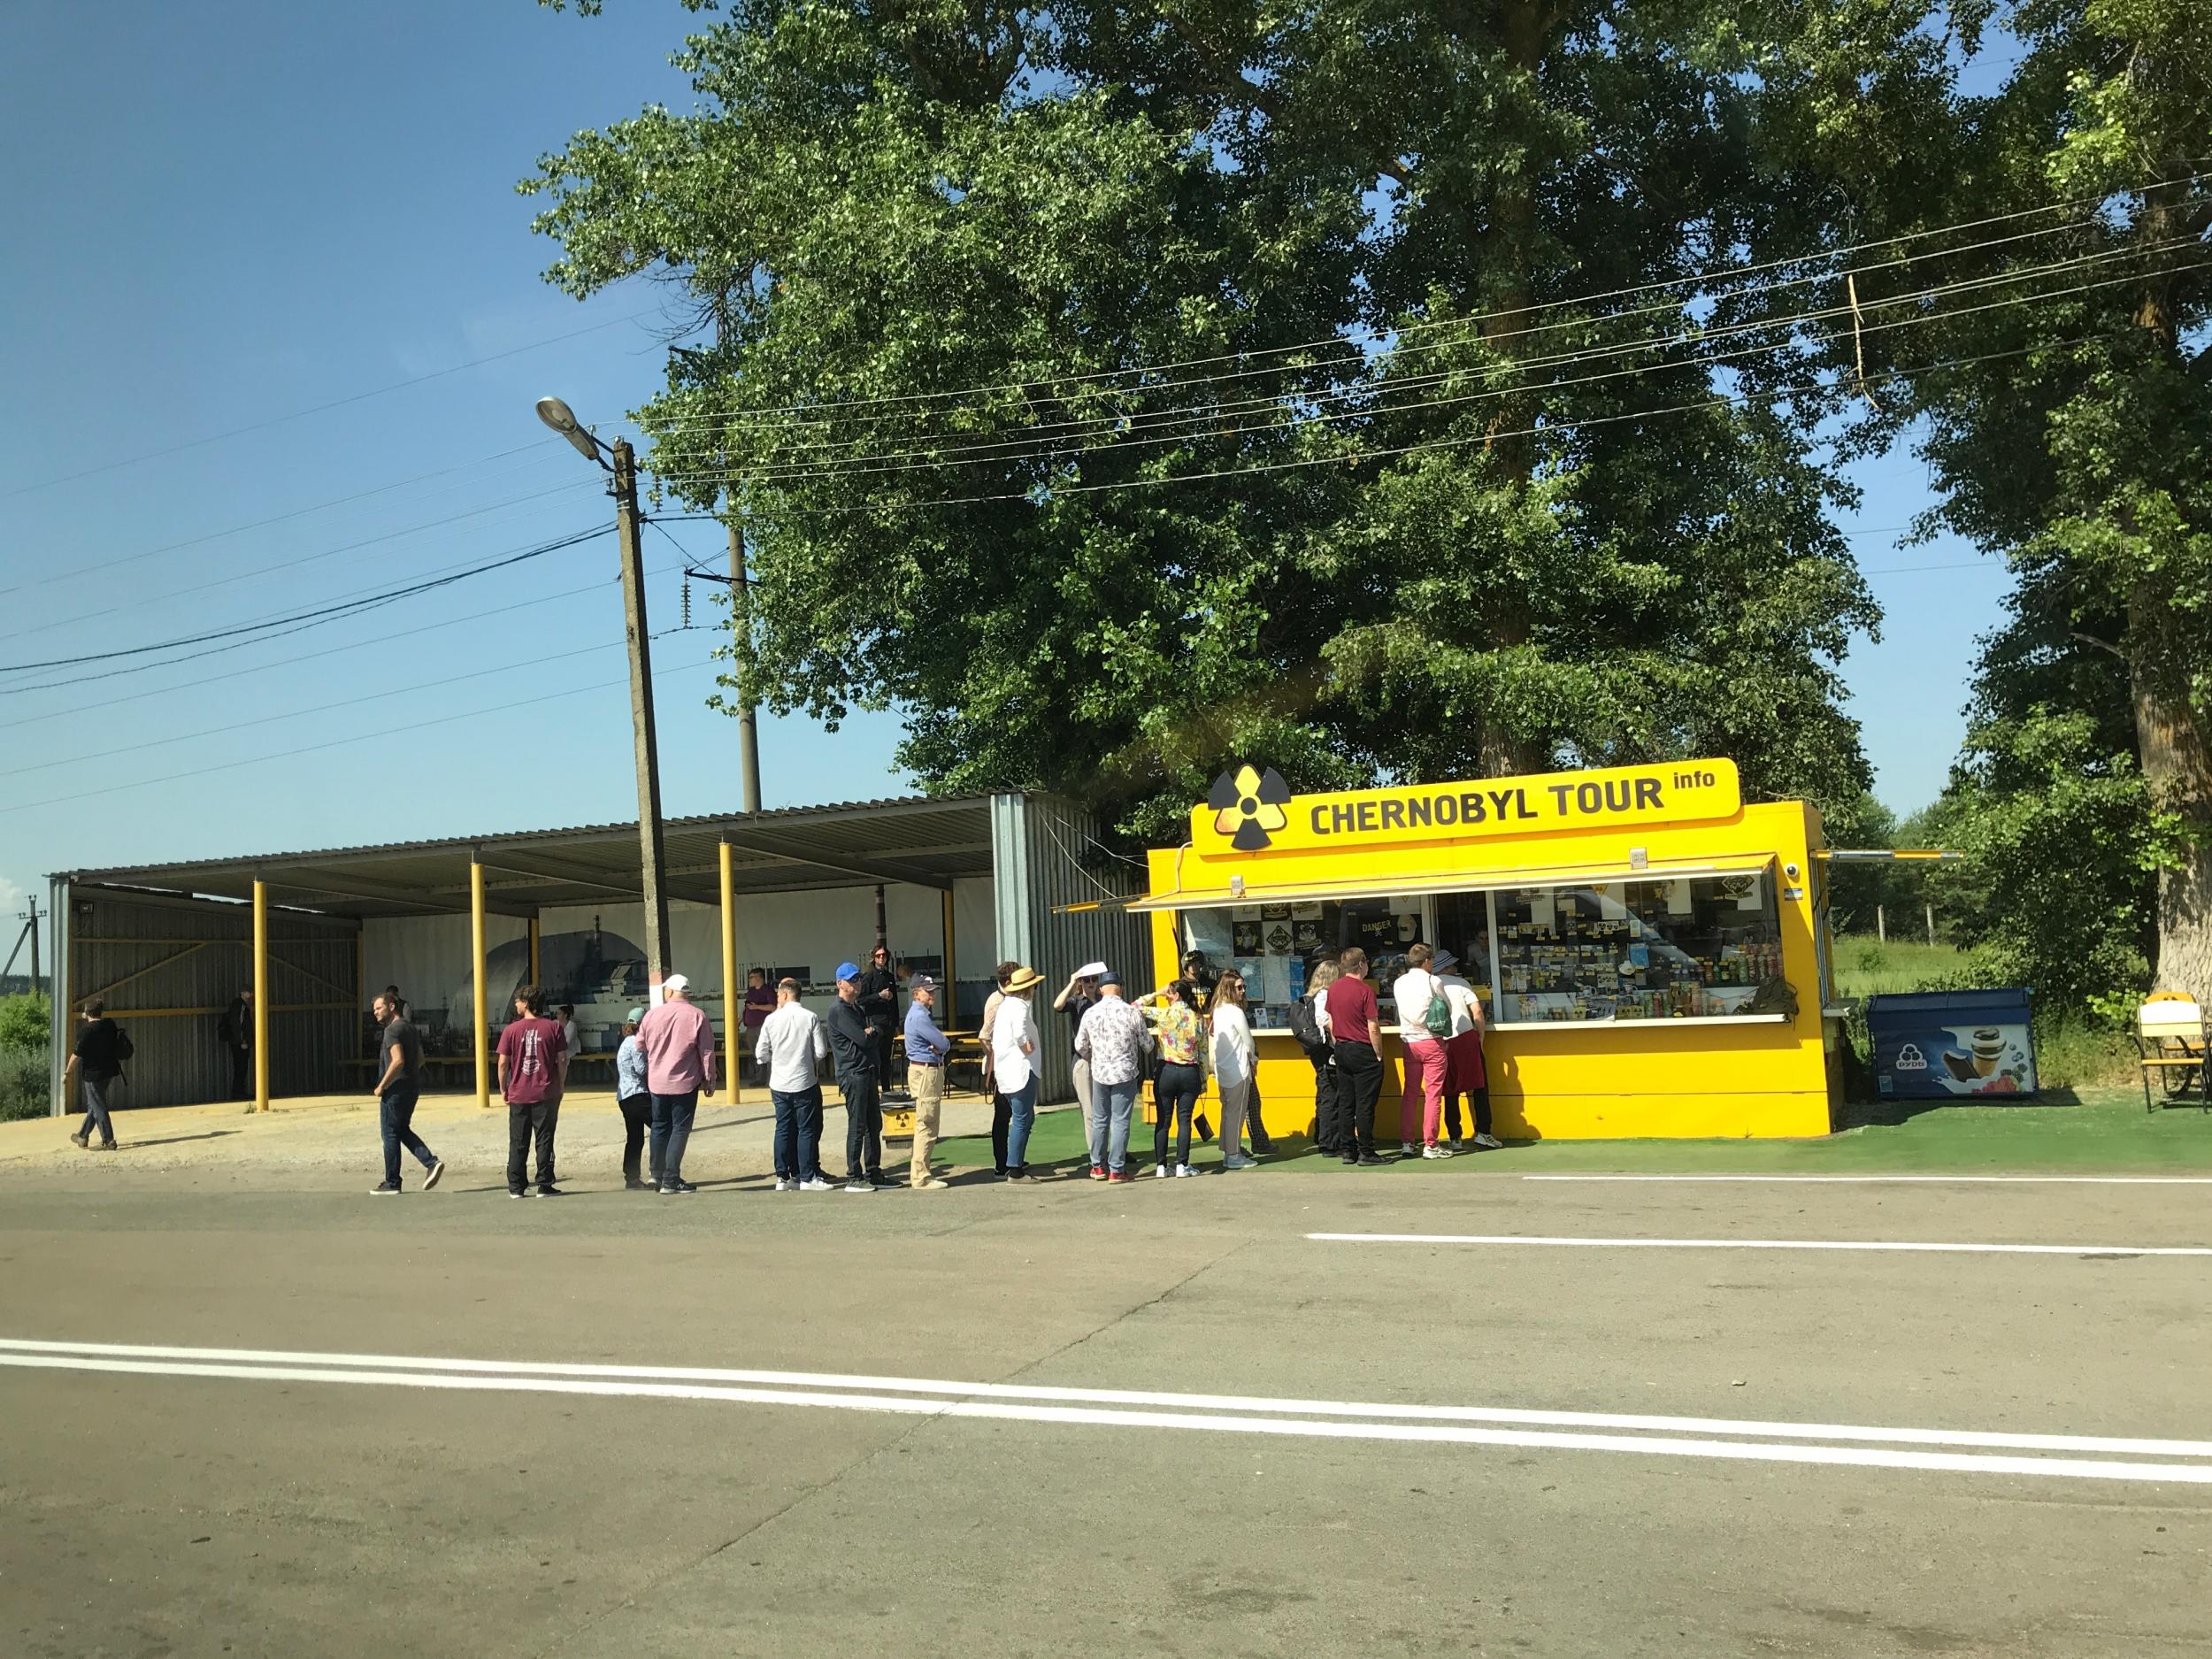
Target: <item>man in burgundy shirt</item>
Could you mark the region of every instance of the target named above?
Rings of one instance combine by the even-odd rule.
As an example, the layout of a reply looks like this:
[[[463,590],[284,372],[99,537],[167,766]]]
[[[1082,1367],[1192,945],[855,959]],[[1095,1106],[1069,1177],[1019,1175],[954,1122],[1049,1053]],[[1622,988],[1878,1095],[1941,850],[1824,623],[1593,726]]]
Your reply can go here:
[[[1383,1076],[1379,1048],[1379,1005],[1376,994],[1364,977],[1370,965],[1365,953],[1355,946],[1340,956],[1341,975],[1325,992],[1336,1065],[1337,1095],[1334,1115],[1337,1143],[1343,1147],[1343,1164],[1379,1167],[1384,1162],[1375,1151],[1374,1118]]]
[[[648,1087],[652,1099],[650,1156],[661,1173],[660,1193],[664,1195],[689,1194],[697,1189],[681,1178],[681,1164],[701,1094],[711,1097],[716,1082],[716,1042],[712,1027],[704,1012],[690,1002],[687,977],[672,973],[664,983],[664,1001],[647,1011],[636,1035],[646,1057]]]
[[[554,1143],[559,1105],[569,1059],[559,1024],[544,1017],[545,1002],[541,987],[529,984],[517,992],[513,1005],[516,1017],[502,1032],[497,1047],[498,1081],[510,1111],[510,1149],[506,1179],[511,1198],[527,1195],[526,1159],[532,1140],[535,1141],[538,1196],[561,1195],[555,1183]]]

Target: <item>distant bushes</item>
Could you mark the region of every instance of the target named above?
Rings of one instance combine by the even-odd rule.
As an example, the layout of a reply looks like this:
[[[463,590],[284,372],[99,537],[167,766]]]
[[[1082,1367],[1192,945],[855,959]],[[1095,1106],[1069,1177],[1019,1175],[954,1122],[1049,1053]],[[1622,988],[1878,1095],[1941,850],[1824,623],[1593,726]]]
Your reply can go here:
[[[43,995],[19,995],[0,999],[0,1121],[47,1116],[50,1110],[50,1004]]]

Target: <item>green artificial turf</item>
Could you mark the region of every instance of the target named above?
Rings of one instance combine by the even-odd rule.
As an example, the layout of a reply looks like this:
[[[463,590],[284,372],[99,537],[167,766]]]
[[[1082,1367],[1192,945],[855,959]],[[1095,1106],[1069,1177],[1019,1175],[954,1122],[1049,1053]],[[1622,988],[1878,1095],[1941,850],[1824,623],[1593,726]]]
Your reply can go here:
[[[1911,1102],[1858,1109],[1879,1120],[1818,1139],[1579,1140],[1511,1143],[1503,1150],[1406,1166],[1408,1172],[1437,1175],[1597,1171],[1635,1173],[1928,1173],[2212,1172],[2212,1119],[2192,1106],[2144,1112],[2139,1089],[2081,1090],[2078,1098],[1993,1106]],[[1086,1167],[1079,1114],[1071,1109],[1045,1111],[1032,1138],[1030,1163],[1067,1171]],[[1267,1166],[1315,1172],[1341,1170],[1340,1163],[1315,1155],[1302,1138],[1281,1137]],[[989,1138],[975,1135],[941,1142],[939,1156],[961,1169],[991,1166]],[[1152,1164],[1152,1125],[1133,1125],[1132,1166]],[[1194,1142],[1193,1165],[1211,1169],[1220,1159],[1220,1146]],[[1383,1142],[1386,1154],[1396,1150],[1394,1136]]]

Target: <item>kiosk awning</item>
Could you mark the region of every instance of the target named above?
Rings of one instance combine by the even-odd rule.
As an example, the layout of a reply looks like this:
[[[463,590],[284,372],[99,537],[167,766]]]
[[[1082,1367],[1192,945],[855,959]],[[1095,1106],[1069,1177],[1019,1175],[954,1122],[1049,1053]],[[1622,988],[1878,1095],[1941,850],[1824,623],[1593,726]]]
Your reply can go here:
[[[1399,874],[1380,877],[1272,883],[1248,881],[1241,891],[1214,887],[1183,889],[1133,900],[1127,908],[1141,911],[1172,910],[1286,902],[1351,899],[1392,895],[1435,894],[1640,881],[1672,880],[1758,872],[1772,865],[1773,854],[1719,856],[1685,861],[1651,861],[1640,867],[1625,862]]]

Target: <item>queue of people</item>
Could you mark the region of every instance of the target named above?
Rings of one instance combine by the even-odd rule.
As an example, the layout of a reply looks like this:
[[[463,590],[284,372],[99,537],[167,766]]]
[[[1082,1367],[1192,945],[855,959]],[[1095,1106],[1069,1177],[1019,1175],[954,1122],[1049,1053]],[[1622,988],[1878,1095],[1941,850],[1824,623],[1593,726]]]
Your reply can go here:
[[[766,1079],[773,1103],[775,1190],[866,1194],[901,1185],[927,1192],[949,1186],[933,1164],[953,1041],[937,1018],[938,985],[921,972],[901,983],[881,946],[866,970],[848,960],[836,968],[837,999],[825,1018],[806,1007],[793,978],[769,987],[756,969],[741,1006],[747,1058]],[[1210,1079],[1221,1102],[1224,1171],[1250,1170],[1271,1149],[1257,1092],[1257,1048],[1248,1018],[1249,987],[1233,968],[1217,974],[1194,952],[1169,984],[1133,998],[1120,976],[1102,961],[1079,967],[1051,1002],[1071,1023],[1073,1081],[1091,1180],[1111,1184],[1133,1179],[1129,1141],[1137,1101],[1148,1075],[1156,1106],[1152,1174],[1190,1179],[1192,1138],[1212,1138],[1199,1105]],[[1414,944],[1391,987],[1402,1057],[1399,1156],[1440,1160],[1460,1152],[1463,1100],[1475,1147],[1495,1148],[1483,1056],[1483,1006],[1450,952]],[[614,1063],[625,1189],[678,1197],[697,1192],[682,1168],[699,1102],[717,1088],[718,1041],[684,974],[673,974],[658,1005],[629,1010]],[[1381,1166],[1375,1119],[1384,1071],[1385,1025],[1364,952],[1355,947],[1315,961],[1289,1024],[1315,1071],[1316,1147],[1351,1166]],[[559,1110],[579,1045],[572,1007],[551,1007],[536,985],[519,987],[496,1048],[497,1086],[509,1111],[509,1195],[559,1197],[555,1161]],[[1038,972],[1012,960],[999,964],[979,1029],[995,1174],[1015,1183],[1035,1178],[1028,1159],[1041,1090]],[[411,1128],[424,1069],[422,1039],[395,986],[375,998],[375,1082],[385,1163],[377,1196],[400,1193],[403,1152],[421,1164],[423,1190],[436,1187],[447,1167]],[[88,1115],[74,1144],[115,1146],[105,1096],[130,1054],[128,1039],[96,999],[88,1003],[65,1084],[82,1092]],[[916,1122],[905,1182],[883,1171],[883,1099],[897,1056],[911,1088]],[[824,1063],[833,1074],[846,1118],[843,1179],[834,1180],[822,1166]]]

